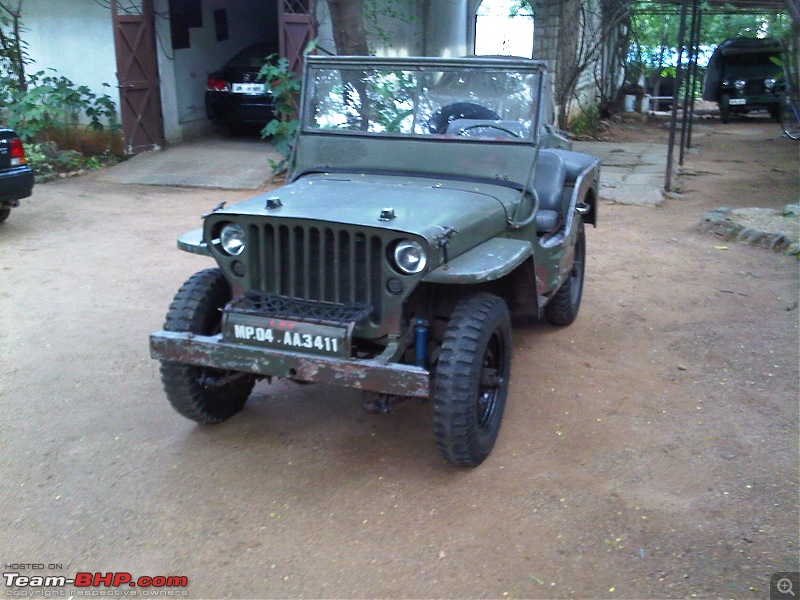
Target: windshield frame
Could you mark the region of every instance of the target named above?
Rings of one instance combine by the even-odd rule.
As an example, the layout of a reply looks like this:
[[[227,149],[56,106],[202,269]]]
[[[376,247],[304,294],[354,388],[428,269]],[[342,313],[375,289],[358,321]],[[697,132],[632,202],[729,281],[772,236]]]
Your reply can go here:
[[[544,62],[514,57],[477,57],[455,58],[414,57],[408,58],[348,56],[307,56],[302,90],[299,135],[322,135],[326,136],[371,137],[426,140],[441,142],[474,143],[487,143],[487,138],[471,137],[459,137],[448,135],[415,132],[407,133],[381,132],[312,127],[308,126],[314,112],[313,102],[315,86],[315,74],[323,70],[340,70],[344,71],[371,70],[384,71],[399,70],[418,73],[435,72],[456,72],[461,69],[479,72],[483,70],[488,72],[497,71],[536,75],[536,81],[531,106],[533,112],[530,135],[518,138],[491,138],[491,143],[504,144],[519,144],[539,146],[543,116],[542,111],[542,97],[547,66]]]

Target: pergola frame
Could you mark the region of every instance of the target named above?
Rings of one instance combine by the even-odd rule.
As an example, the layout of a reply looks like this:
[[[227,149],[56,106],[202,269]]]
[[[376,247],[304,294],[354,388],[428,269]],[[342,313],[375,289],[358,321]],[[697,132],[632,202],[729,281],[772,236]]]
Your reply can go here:
[[[687,79],[689,84],[685,88],[679,151],[679,164],[683,165],[686,149],[691,147],[692,126],[694,111],[694,98],[690,91],[694,89],[698,74],[697,61],[699,50],[699,37],[703,14],[744,14],[762,12],[787,12],[792,20],[796,22],[800,19],[799,0],[655,0],[662,8],[655,14],[679,14],[678,51],[675,86],[674,85],[664,190],[670,192],[674,170],[675,148],[678,126],[678,105],[682,83]],[[687,57],[687,65],[684,69],[684,52]]]

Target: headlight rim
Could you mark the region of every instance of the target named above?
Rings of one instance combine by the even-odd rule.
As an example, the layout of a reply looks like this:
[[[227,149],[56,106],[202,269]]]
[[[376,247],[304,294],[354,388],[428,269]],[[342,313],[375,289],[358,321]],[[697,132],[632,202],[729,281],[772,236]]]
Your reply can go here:
[[[234,258],[242,255],[246,246],[246,236],[244,228],[239,224],[231,222],[226,222],[219,227],[219,247],[223,253]],[[232,250],[229,246],[230,241],[237,239],[228,237],[226,241],[226,232],[230,232],[232,230],[238,230],[238,238],[240,243],[237,249]]]
[[[424,246],[416,240],[405,238],[394,243],[391,255],[393,266],[398,273],[405,276],[409,276],[418,275],[424,271],[428,263],[428,255]],[[408,248],[412,248],[418,251],[419,255],[418,266],[414,269],[404,267],[399,255],[401,251]]]

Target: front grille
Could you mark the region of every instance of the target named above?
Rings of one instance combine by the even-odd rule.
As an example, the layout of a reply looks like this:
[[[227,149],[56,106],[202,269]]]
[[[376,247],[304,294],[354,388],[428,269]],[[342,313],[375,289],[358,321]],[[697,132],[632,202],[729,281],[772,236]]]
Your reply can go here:
[[[369,315],[373,309],[370,305],[360,303],[340,304],[318,301],[305,300],[272,294],[263,291],[249,290],[242,295],[228,303],[225,308],[225,312],[236,312],[241,314],[259,316],[268,315],[275,318],[300,319],[307,322],[325,324],[338,324],[357,323]]]
[[[762,95],[766,93],[765,85],[763,80],[750,80],[745,83],[744,94],[753,96],[757,95]]]
[[[380,237],[363,231],[355,231],[304,224],[279,224],[249,225],[248,238],[251,283],[253,288],[269,293],[301,299],[342,304],[362,303],[372,305],[372,320],[377,321],[382,309],[382,273],[384,260],[384,243]]]

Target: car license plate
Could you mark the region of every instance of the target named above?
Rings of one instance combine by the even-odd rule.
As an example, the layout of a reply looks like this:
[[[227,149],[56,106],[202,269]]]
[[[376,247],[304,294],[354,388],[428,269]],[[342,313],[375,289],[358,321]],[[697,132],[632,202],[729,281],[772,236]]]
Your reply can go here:
[[[234,93],[248,95],[265,95],[265,84],[261,83],[232,83],[232,92]]]
[[[340,357],[350,357],[350,343],[349,328],[345,326],[327,325],[276,318],[262,317],[230,312],[226,316],[223,331],[224,339],[229,342],[270,348],[288,351]]]
[[[738,99],[734,98],[729,100],[729,104],[732,105],[745,105],[746,103],[746,99],[742,98],[738,98]]]

